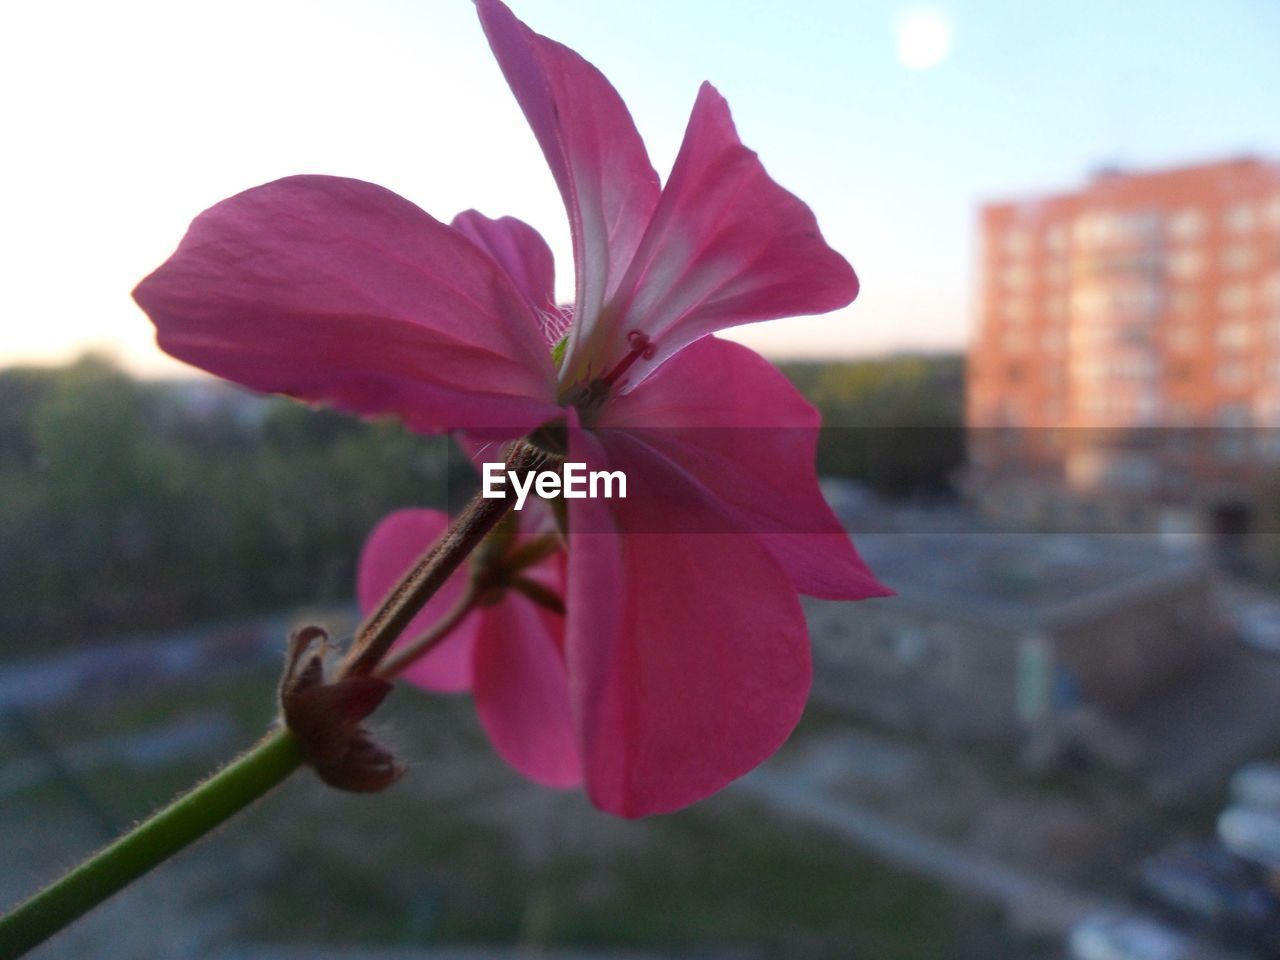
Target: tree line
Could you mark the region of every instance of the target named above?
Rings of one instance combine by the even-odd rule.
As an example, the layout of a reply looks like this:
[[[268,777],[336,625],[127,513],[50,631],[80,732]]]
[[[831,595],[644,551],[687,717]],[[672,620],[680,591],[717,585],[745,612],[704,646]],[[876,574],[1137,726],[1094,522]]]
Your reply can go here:
[[[388,511],[403,506],[442,506],[470,482],[470,469],[444,438],[417,437],[390,421],[366,421],[276,398],[253,398],[217,383],[139,381],[102,357],[88,356],[61,368],[11,368],[0,375],[0,656],[44,650],[107,635],[162,628],[315,602],[350,600],[356,554],[369,529]],[[944,490],[960,459],[961,364],[955,357],[911,357],[879,361],[785,364],[784,371],[822,411],[827,424],[818,451],[821,472],[854,478],[893,496]]]

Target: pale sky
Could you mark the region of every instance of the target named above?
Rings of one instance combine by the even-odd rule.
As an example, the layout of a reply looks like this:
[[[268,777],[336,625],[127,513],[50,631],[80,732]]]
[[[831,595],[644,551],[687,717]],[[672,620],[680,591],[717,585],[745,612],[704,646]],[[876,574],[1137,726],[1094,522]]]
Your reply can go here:
[[[876,0],[664,0],[607,4],[594,0],[515,0],[514,9],[536,29],[571,45],[608,74],[629,104],[661,173],[670,166],[699,82],[709,78],[730,99],[743,138],[778,180],[812,205],[829,241],[854,263],[864,289],[853,308],[824,318],[783,321],[747,329],[740,338],[774,356],[832,356],[959,346],[967,335],[976,207],[985,198],[1073,187],[1099,165],[1161,166],[1251,152],[1280,158],[1280,3],[1272,0],[1084,0],[1067,4],[1000,0],[951,0],[929,5]],[[109,348],[137,371],[175,373],[152,343],[151,326],[128,298],[132,286],[170,253],[195,213],[246,187],[293,173],[330,173],[381,182],[445,221],[466,207],[525,218],[549,237],[561,266],[559,285],[566,300],[572,287],[565,216],[544,162],[488,51],[469,0],[329,2],[314,0],[224,0],[216,4],[142,0],[61,3],[6,4],[0,15],[0,309],[0,365],[63,360],[90,345]]]

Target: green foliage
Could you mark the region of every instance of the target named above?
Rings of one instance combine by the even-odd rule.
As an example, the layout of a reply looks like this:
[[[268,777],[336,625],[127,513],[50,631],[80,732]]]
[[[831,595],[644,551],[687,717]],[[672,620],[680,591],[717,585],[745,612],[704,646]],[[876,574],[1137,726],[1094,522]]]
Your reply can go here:
[[[883,494],[898,496],[947,492],[964,458],[963,411],[964,359],[957,355],[899,357],[839,363],[791,363],[782,365],[783,371],[822,413],[824,429],[819,445],[818,462],[821,474],[845,477],[868,484]]]
[[[413,436],[391,423],[369,423],[284,400],[255,399],[208,383],[162,384],[134,382],[106,361],[90,357],[64,369],[0,371],[0,642],[5,652],[70,643],[87,636],[164,627],[311,602],[342,601],[352,596],[355,558],[363,538],[382,515],[398,507],[444,504],[447,441]]]
[[[88,357],[66,368],[0,370],[0,649],[7,653],[66,644],[88,637],[186,624],[262,610],[351,599],[357,550],[370,529],[388,511],[403,506],[444,506],[448,489],[461,490],[468,470],[461,456],[448,456],[447,441],[412,435],[391,422],[369,422],[287,400],[254,398],[212,382],[135,382],[103,358]],[[819,463],[822,473],[855,478],[893,495],[943,490],[961,459],[961,361],[948,355],[833,364],[789,364],[784,370],[821,410],[827,427],[820,442]]]

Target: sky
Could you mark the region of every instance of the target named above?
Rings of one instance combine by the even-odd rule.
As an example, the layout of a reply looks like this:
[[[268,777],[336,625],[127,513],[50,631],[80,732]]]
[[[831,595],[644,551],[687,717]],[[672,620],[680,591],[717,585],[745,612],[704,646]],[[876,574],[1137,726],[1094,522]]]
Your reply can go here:
[[[628,103],[660,173],[670,167],[699,83],[709,78],[730,101],[741,135],[776,179],[812,205],[828,241],[854,263],[864,287],[854,306],[834,314],[745,327],[735,336],[775,357],[829,357],[962,347],[969,331],[977,208],[985,200],[1073,188],[1104,164],[1140,169],[1253,153],[1280,160],[1280,3],[1275,0],[1078,0],[1072,3],[948,0],[933,5],[871,0],[664,0],[605,4],[595,0],[515,0],[514,10],[534,28],[575,48],[607,74]],[[0,365],[62,361],[89,347],[109,350],[136,372],[169,376],[183,369],[155,349],[150,324],[128,297],[132,286],[173,250],[193,215],[228,195],[287,174],[328,173],[380,182],[445,221],[465,208],[518,216],[540,229],[556,250],[563,298],[572,292],[568,229],[551,177],[485,43],[469,0],[223,0],[216,4],[144,0],[68,3],[3,4],[0,27]]]

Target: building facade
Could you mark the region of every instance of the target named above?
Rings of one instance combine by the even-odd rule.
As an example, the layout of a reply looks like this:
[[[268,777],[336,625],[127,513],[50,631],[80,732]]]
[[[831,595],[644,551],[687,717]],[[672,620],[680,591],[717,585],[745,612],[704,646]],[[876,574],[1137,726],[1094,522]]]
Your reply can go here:
[[[816,665],[814,697],[829,707],[850,710],[888,724],[962,738],[1016,739],[1067,719],[1081,709],[1098,709],[1120,721],[1153,699],[1167,696],[1220,663],[1231,640],[1204,564],[1188,554],[1155,549],[1148,538],[1079,535],[1022,535],[966,533],[863,534],[858,541],[862,554],[897,596],[856,606],[810,601],[808,612]]]
[[[1260,471],[1280,468],[1280,383],[1280,165],[1250,158],[1159,172],[1099,174],[1079,192],[987,205],[981,212],[980,284],[975,333],[968,359],[966,413],[970,434],[970,489],[981,505],[1025,521],[1066,521],[1061,512],[1079,507],[1100,527],[1195,524],[1207,512],[1245,508]]]

